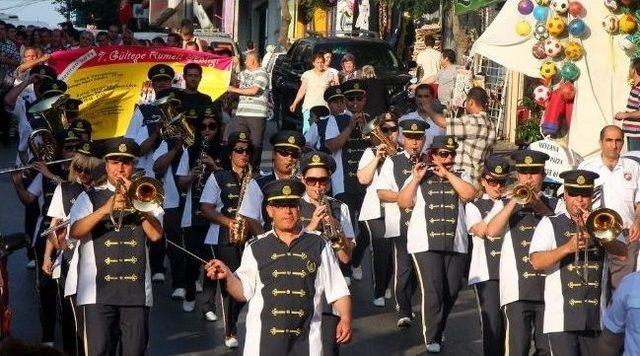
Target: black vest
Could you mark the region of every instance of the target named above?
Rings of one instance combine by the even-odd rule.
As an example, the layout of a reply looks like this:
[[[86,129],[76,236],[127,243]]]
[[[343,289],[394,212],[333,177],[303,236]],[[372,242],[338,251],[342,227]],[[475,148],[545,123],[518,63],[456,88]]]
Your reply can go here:
[[[221,212],[225,217],[234,218],[236,214],[238,206],[240,189],[240,182],[237,176],[233,171],[223,170],[224,171],[213,172],[214,176],[221,190],[220,197],[223,205],[221,208]],[[229,245],[229,233],[228,228],[224,226],[220,226],[218,240],[218,245]]]
[[[192,206],[191,211],[191,216],[192,226],[207,226],[211,223],[202,216],[200,200],[202,194],[201,190],[197,189],[198,179],[194,179],[192,182],[191,191]],[[204,147],[201,142],[197,142],[193,145],[188,147],[189,165],[190,168],[194,168],[200,157],[203,149],[203,147],[206,149],[206,153],[215,160],[219,156],[220,146],[214,141],[212,141],[209,146]],[[208,170],[204,170],[202,178],[201,176],[202,185],[201,189],[203,189],[205,184],[212,173]]]
[[[142,306],[146,304],[146,293],[145,289],[147,261],[146,244],[146,236],[141,226],[139,215],[130,211],[125,211],[122,227],[119,232],[114,231],[112,223],[107,215],[91,230],[96,268],[96,304]],[[114,193],[106,188],[102,190],[92,190],[87,193],[92,204],[95,209],[103,205]]]
[[[300,220],[303,227],[308,226],[310,222],[316,207],[314,204],[303,199],[300,199]],[[340,222],[341,212],[341,202],[336,199],[329,199],[329,203],[333,217]],[[319,224],[316,231],[323,232],[323,224]]]
[[[266,210],[267,203],[266,198],[263,198],[261,207],[262,211],[263,225],[264,230],[267,231],[271,229],[272,225],[272,221],[268,214]],[[264,186],[270,182],[275,181],[276,179],[275,173],[271,173],[271,174],[263,176],[256,178],[256,182],[259,187],[264,195]]]
[[[262,287],[263,306],[260,314],[261,324],[260,350],[262,355],[282,355],[284,350],[286,355],[303,355],[309,353],[309,326],[314,313],[315,282],[317,271],[321,266],[321,256],[326,243],[319,235],[304,233],[289,246],[278,239],[272,231],[266,236],[257,240],[250,245],[256,262],[260,280],[264,286]]]
[[[402,189],[407,178],[409,178],[412,172],[413,166],[410,160],[406,157],[404,152],[402,152],[389,158],[393,163],[393,169],[394,179],[399,189]],[[400,235],[406,235],[413,208],[406,208],[404,209],[400,208]]]
[[[61,188],[62,202],[65,215],[69,215],[71,208],[80,194],[85,191],[84,187],[82,184],[75,182],[63,182],[60,186]],[[68,263],[71,259],[73,255],[74,250],[71,246],[63,251],[63,255],[64,261]],[[64,271],[65,265],[63,265],[63,270],[65,276],[67,271]]]
[[[420,183],[420,191],[425,202],[425,219],[428,233],[427,236],[429,243],[429,251],[442,251],[453,252],[458,220],[459,208],[459,196],[449,181],[442,179],[429,170]]]
[[[43,204],[40,211],[42,215],[42,222],[40,226],[40,230],[37,232],[36,239],[39,238],[40,234],[51,226],[51,217],[47,216],[48,210],[56,188],[58,183],[42,175],[42,182]],[[53,173],[59,176],[65,176],[69,173],[59,168],[52,167],[51,169]]]
[[[499,264],[503,238],[501,237],[491,237],[491,239],[487,238],[483,239],[480,243],[484,244],[485,255],[485,259],[490,280],[499,280]],[[483,220],[493,208],[496,202],[495,200],[481,198],[472,203],[478,208]],[[475,239],[473,243],[476,243]]]
[[[343,174],[344,190],[345,193],[357,195],[364,195],[366,186],[360,184],[357,178],[358,165],[363,153],[370,145],[369,140],[363,139],[361,131],[356,127],[352,131],[348,140],[342,148],[341,151]],[[336,119],[339,131],[341,132],[345,130],[351,121],[351,117],[347,115],[339,115]]]
[[[575,254],[566,255],[559,263],[560,277],[564,302],[563,312],[564,316],[564,331],[600,330],[600,316],[601,310],[600,302],[604,265],[605,252],[592,236],[588,250],[588,284],[585,284],[583,279],[584,251],[580,250],[578,266],[575,265]],[[557,247],[563,245],[571,238],[571,234],[578,231],[576,224],[564,213],[550,218],[554,231],[554,235]]]
[[[318,135],[319,137],[318,150],[324,152],[331,155],[331,151],[326,147],[326,130],[329,119],[328,120],[329,116],[328,116],[324,119],[318,120],[317,123]]]
[[[543,216],[535,212],[527,206],[515,208],[516,210],[511,216],[509,220],[509,226],[518,275],[519,300],[540,301],[544,301],[544,283],[546,274],[535,271],[530,263],[529,250],[534,231]],[[547,198],[541,195],[541,199],[550,210],[554,211],[558,201],[556,198]]]

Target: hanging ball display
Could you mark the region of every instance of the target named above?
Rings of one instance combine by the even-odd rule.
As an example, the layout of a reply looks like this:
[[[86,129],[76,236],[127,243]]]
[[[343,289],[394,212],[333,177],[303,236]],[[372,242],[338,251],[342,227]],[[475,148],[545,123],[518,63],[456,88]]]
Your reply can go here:
[[[535,25],[534,33],[534,37],[539,41],[545,40],[545,39],[549,38],[549,33],[544,23],[539,23]]]
[[[614,15],[607,15],[602,21],[602,26],[604,30],[611,34],[613,34],[617,32],[618,28],[618,20],[616,16]]]
[[[553,0],[551,3],[551,8],[552,6],[553,10],[560,14],[563,14],[567,12],[569,7],[569,0]]]
[[[540,69],[540,73],[543,78],[548,79],[552,78],[556,73],[557,75],[557,68],[554,62],[550,61],[546,61],[541,65]]]
[[[560,70],[560,74],[565,80],[574,81],[579,77],[580,73],[580,71],[576,64],[572,62],[565,62],[561,68]]]
[[[604,0],[604,4],[609,10],[613,12],[617,11],[618,8],[618,4],[616,0]]]
[[[626,6],[630,6],[635,5],[633,4],[637,1],[635,0],[620,0],[621,3]]]
[[[573,16],[580,16],[582,13],[584,9],[582,5],[579,1],[573,1],[569,3],[569,7],[568,12]]]
[[[528,36],[531,32],[532,28],[528,21],[524,20],[522,20],[517,23],[516,28],[516,33],[521,36]]]
[[[563,48],[561,44],[557,39],[553,38],[548,38],[550,39],[545,40],[544,45],[546,54],[550,57],[555,57],[562,53]]]
[[[571,35],[576,37],[580,37],[585,33],[586,29],[586,25],[583,20],[579,18],[572,19],[568,26],[568,30]]]
[[[553,16],[547,23],[547,30],[550,35],[556,37],[561,36],[564,31],[566,26],[563,18],[559,16]]]
[[[637,24],[637,23],[634,17],[630,14],[623,14],[620,18],[618,22],[619,30],[624,33],[630,33],[636,30]]]
[[[631,35],[631,40],[633,44],[637,47],[640,47],[640,31],[638,31]]]
[[[570,101],[574,99],[575,97],[576,91],[575,87],[572,83],[568,82],[564,82],[566,83],[562,83],[558,89],[559,93],[564,100],[566,101]]]
[[[570,60],[575,61],[581,58],[583,54],[583,49],[581,45],[577,42],[575,41],[569,41],[566,45],[564,51],[565,57]]]
[[[619,46],[622,50],[628,51],[634,49],[635,45],[633,41],[633,36],[629,35],[625,35],[627,36],[620,37],[618,42]]]
[[[520,0],[519,4],[518,5],[518,11],[523,15],[528,15],[532,12],[534,8],[534,3],[530,0]]]
[[[536,3],[541,6],[548,6],[550,4],[551,0],[536,0]]]
[[[539,41],[534,44],[532,48],[532,53],[534,57],[541,60],[547,58],[547,55],[545,49],[544,41]]]
[[[534,99],[536,102],[540,103],[545,102],[549,99],[550,95],[550,91],[549,88],[543,85],[540,85],[535,88],[533,93]]]
[[[533,11],[533,15],[537,22],[538,21],[544,21],[547,19],[549,11],[548,12],[548,7],[542,6],[536,6]]]

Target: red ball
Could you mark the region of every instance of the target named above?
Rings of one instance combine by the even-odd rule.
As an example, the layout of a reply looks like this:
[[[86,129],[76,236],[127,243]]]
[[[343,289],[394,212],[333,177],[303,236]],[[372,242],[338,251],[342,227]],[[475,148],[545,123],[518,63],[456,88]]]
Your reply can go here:
[[[634,0],[621,0],[621,3],[627,6],[629,6],[633,5],[636,1]]]
[[[569,6],[568,11],[571,15],[576,16],[580,16],[582,13],[584,9],[582,4],[580,2],[576,1],[573,1],[569,3]]]
[[[558,90],[564,101],[572,101],[575,97],[576,91],[575,86],[571,83],[567,82],[562,84],[561,84]]]

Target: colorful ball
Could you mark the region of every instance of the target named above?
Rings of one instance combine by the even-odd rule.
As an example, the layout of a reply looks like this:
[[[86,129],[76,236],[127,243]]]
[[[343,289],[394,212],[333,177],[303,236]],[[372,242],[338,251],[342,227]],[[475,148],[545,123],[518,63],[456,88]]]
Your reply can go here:
[[[561,84],[558,90],[562,98],[566,101],[570,101],[574,99],[575,98],[576,90],[575,86],[571,83],[570,82],[566,82]]]
[[[573,36],[578,37],[582,36],[585,32],[586,30],[586,26],[585,22],[581,19],[579,18],[575,18],[569,23],[568,28],[569,33]]]
[[[579,1],[571,1],[569,4],[569,10],[568,8],[569,13],[573,16],[580,16],[582,13],[584,9],[582,5]]]
[[[563,48],[562,44],[556,39],[554,38],[550,38],[546,40],[545,39],[544,45],[545,43],[545,50],[546,54],[550,57],[555,57],[562,53]]]
[[[547,22],[547,26],[546,26],[548,33],[552,36],[557,37],[561,35],[564,31],[566,26],[563,18],[559,16],[554,16]]]
[[[565,46],[564,53],[566,58],[575,61],[581,58],[583,54],[583,49],[580,43],[579,43],[575,41],[569,41]]]
[[[569,5],[569,0],[554,0],[551,2],[551,6],[554,10],[555,11],[560,14],[564,14],[568,11]]]
[[[539,23],[535,25],[534,33],[534,37],[539,41],[545,40],[549,37],[549,33],[544,23]]]
[[[617,33],[618,29],[618,20],[616,16],[614,15],[607,15],[602,21],[602,26],[604,30],[611,34]]]
[[[539,59],[543,59],[547,58],[547,55],[545,49],[544,41],[538,41],[533,45],[532,49],[532,53],[535,58]]]
[[[550,95],[550,91],[549,88],[543,85],[540,85],[535,88],[533,92],[534,100],[537,102],[545,102],[549,99]]]
[[[620,0],[623,5],[627,6],[631,6],[635,4],[636,0]]]
[[[532,28],[528,21],[524,20],[522,20],[517,23],[516,28],[516,33],[521,36],[528,36],[531,32]]]
[[[619,19],[618,23],[619,27],[619,30],[624,33],[630,33],[636,30],[637,26],[637,23],[634,17],[630,14],[623,14]]]
[[[552,0],[536,0],[536,3],[541,6],[549,6],[549,5],[551,1]]]
[[[540,73],[543,78],[548,79],[552,78],[553,76],[557,74],[557,68],[554,62],[552,61],[546,61],[541,65],[540,69]]]
[[[548,7],[544,6],[536,6],[533,11],[533,15],[537,22],[538,21],[544,21],[547,19],[549,11],[548,12]]]
[[[518,10],[522,15],[526,15],[530,14],[533,10],[534,9],[534,5],[532,1],[530,0],[521,0],[518,5]]]
[[[628,51],[633,49],[636,46],[633,41],[633,36],[629,35],[625,35],[627,36],[620,37],[618,42],[619,46],[622,50]]]
[[[613,12],[617,11],[618,8],[618,4],[616,0],[604,0],[604,4],[609,10]]]
[[[561,68],[560,70],[560,74],[565,80],[574,81],[580,76],[580,71],[576,64],[572,62],[565,62]]]

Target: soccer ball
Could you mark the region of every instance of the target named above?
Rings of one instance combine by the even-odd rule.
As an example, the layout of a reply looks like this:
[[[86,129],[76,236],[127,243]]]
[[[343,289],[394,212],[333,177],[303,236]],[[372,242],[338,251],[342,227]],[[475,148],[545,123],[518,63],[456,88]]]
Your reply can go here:
[[[536,40],[541,41],[545,40],[549,37],[549,33],[546,28],[544,23],[538,23],[535,27],[534,32],[534,36]]]
[[[533,92],[534,100],[539,103],[541,102],[545,102],[549,99],[550,95],[550,91],[549,88],[543,85],[540,85],[535,88]]]
[[[541,65],[540,69],[540,73],[543,78],[548,79],[552,78],[553,76],[557,74],[557,68],[554,62],[550,61],[546,61]]]
[[[630,14],[624,14],[619,18],[618,22],[620,31],[624,33],[630,33],[634,31],[636,29],[637,25],[635,18]]]
[[[536,0],[536,3],[541,6],[548,6],[550,4],[551,0]]]
[[[610,11],[615,12],[618,8],[618,4],[616,0],[604,0],[604,4]]]
[[[567,12],[569,7],[569,1],[567,0],[553,0],[551,3],[551,7],[558,13],[563,14]]]
[[[545,46],[544,41],[538,41],[540,42],[536,42],[532,48],[532,53],[535,58],[540,59],[545,59],[547,56],[545,49]]]
[[[581,45],[577,42],[575,41],[570,41],[566,44],[564,52],[566,57],[566,58],[575,61],[581,58],[583,54],[583,49]]]
[[[618,26],[619,26],[617,17],[614,15],[607,15],[602,21],[602,25],[605,31],[606,31],[611,34],[613,34],[618,31]]]
[[[547,26],[546,26],[548,33],[552,36],[557,37],[561,35],[564,31],[566,26],[565,22],[563,18],[559,16],[554,16],[547,22]]]
[[[559,55],[562,52],[563,48],[562,44],[556,39],[554,38],[550,38],[546,40],[545,39],[544,45],[546,54],[550,57],[555,57]]]

